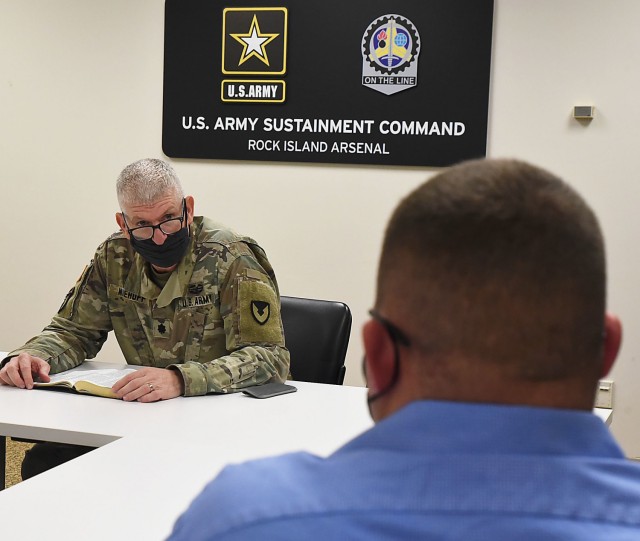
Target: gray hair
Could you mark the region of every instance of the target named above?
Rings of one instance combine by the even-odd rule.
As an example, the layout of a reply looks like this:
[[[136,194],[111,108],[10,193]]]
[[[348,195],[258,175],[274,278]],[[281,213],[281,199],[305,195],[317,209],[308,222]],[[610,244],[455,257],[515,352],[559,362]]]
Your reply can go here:
[[[116,188],[118,201],[121,208],[131,205],[151,205],[166,195],[175,194],[176,199],[183,199],[184,193],[180,181],[174,169],[167,163],[158,159],[143,159],[130,164],[124,168],[117,179]]]

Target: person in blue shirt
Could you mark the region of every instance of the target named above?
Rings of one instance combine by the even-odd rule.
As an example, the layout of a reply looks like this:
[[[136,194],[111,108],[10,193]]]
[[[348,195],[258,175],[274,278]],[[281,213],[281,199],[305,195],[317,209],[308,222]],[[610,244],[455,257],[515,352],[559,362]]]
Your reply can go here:
[[[388,225],[381,254],[375,308],[363,329],[369,407],[376,425],[327,458],[297,453],[227,467],[207,486],[175,524],[172,540],[305,539],[426,540],[611,541],[640,540],[640,467],[627,460],[602,421],[591,412],[598,380],[609,372],[621,344],[621,322],[605,308],[606,276],[603,238],[595,214],[574,190],[549,172],[523,162],[508,160],[479,160],[452,167],[417,188],[399,204]]]

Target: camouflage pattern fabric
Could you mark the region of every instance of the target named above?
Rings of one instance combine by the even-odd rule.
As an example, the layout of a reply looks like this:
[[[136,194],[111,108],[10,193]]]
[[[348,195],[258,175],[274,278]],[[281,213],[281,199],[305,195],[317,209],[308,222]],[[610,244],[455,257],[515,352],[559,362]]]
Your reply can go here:
[[[149,265],[132,248],[123,233],[114,234],[98,247],[94,258],[66,297],[57,314],[43,331],[22,347],[10,352],[8,358],[24,351],[49,361],[52,374],[70,369],[95,356],[106,339],[109,331],[113,330],[128,364],[177,369],[182,374],[185,384],[185,396],[201,395],[212,392],[231,392],[245,387],[270,381],[284,381],[289,374],[289,353],[285,347],[278,288],[274,273],[264,251],[251,238],[239,236],[203,217],[195,217],[191,229],[191,241],[185,256],[162,289],[151,280]]]

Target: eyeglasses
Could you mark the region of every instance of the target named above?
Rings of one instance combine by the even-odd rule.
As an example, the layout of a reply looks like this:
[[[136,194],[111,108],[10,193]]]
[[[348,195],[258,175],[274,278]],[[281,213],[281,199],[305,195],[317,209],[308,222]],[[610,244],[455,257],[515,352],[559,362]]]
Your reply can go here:
[[[379,314],[376,310],[372,309],[373,310],[369,310],[369,314],[372,318],[378,322],[383,325],[391,337],[395,344],[400,344],[410,348],[411,342],[404,332],[402,331],[395,325],[385,318]]]
[[[162,221],[156,225],[142,226],[133,228],[129,228],[126,222],[124,211],[122,214],[129,233],[132,236],[137,240],[148,240],[153,238],[156,228],[166,235],[170,235],[178,232],[183,226],[186,214],[186,202],[183,198],[182,212],[182,216]]]

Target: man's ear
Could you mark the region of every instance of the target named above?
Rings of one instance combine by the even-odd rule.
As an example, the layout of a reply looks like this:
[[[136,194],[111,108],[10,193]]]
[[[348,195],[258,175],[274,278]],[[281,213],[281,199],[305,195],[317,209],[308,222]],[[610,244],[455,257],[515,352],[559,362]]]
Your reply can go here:
[[[601,378],[606,376],[610,371],[618,354],[622,338],[622,326],[621,322],[617,316],[611,313],[607,312],[605,316],[604,357]]]
[[[191,196],[186,196],[185,199],[185,203],[187,214],[187,225],[189,225],[193,222],[194,212],[194,198]]]
[[[390,383],[395,369],[395,351],[393,342],[387,331],[381,323],[372,319],[367,322],[363,327],[362,334],[365,353],[365,367],[370,396],[376,393],[382,389],[386,389]]]
[[[128,230],[125,224],[124,218],[122,214],[122,213],[119,212],[115,214],[116,221],[120,229],[124,234],[129,239],[129,235]]]

